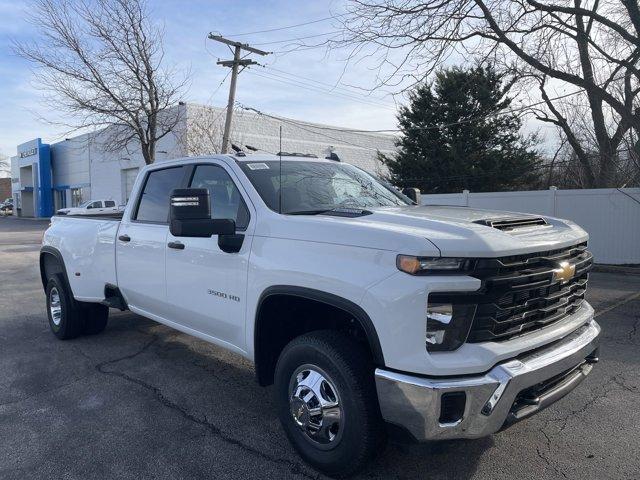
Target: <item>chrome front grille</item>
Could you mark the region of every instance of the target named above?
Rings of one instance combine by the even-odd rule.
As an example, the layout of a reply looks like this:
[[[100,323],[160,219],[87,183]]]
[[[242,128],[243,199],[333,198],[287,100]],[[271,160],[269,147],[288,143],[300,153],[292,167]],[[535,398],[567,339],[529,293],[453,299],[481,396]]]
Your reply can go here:
[[[546,326],[558,321],[576,311],[584,300],[589,271],[593,263],[592,255],[584,243],[563,249],[537,253],[492,259],[478,259],[473,275],[483,281],[483,287],[476,297],[477,309],[466,342],[502,341]],[[575,266],[575,272],[572,278],[565,282],[554,278],[554,270],[557,270],[562,261]]]

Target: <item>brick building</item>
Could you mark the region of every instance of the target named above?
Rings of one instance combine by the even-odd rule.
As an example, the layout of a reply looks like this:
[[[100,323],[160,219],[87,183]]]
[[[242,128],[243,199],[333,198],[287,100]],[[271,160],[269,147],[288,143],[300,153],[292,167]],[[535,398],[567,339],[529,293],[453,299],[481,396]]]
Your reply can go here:
[[[8,198],[12,196],[11,182],[11,178],[0,178],[0,202],[2,202]]]

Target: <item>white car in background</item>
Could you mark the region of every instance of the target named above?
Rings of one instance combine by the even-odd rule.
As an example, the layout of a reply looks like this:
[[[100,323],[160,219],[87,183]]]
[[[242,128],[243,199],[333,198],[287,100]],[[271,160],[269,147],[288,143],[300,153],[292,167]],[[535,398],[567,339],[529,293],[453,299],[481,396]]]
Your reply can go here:
[[[93,215],[116,214],[122,211],[116,204],[115,200],[91,200],[86,202],[85,202],[77,207],[65,208],[57,210],[56,215]]]

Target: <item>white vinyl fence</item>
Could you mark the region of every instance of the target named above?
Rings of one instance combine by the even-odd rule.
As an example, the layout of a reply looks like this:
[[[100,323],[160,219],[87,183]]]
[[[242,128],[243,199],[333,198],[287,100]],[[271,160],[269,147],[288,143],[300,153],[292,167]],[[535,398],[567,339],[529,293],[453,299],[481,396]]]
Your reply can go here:
[[[590,234],[589,247],[593,254],[597,264],[640,264],[640,188],[567,190],[560,190],[553,187],[549,190],[533,191],[472,193],[467,191],[457,194],[442,194],[422,195],[422,205],[452,205],[517,212],[533,213],[572,220],[584,228]]]

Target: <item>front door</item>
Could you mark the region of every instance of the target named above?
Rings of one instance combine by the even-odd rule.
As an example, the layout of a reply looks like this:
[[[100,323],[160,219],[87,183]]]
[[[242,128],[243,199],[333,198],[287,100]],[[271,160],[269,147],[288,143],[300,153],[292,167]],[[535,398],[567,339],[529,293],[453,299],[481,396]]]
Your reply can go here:
[[[94,201],[86,207],[88,215],[89,214],[90,214],[94,215],[104,213],[103,202],[101,201]]]
[[[185,178],[185,167],[181,166],[149,171],[142,187],[142,194],[128,217],[123,218],[116,241],[118,284],[121,291],[132,310],[138,309],[145,313],[166,318],[165,257],[168,228],[169,199],[171,190],[181,187]]]
[[[167,247],[166,261],[167,294],[168,304],[172,310],[172,318],[182,325],[234,347],[245,349],[245,328],[244,319],[249,255],[252,237],[249,233],[253,226],[244,193],[221,163],[195,165],[190,188],[207,188],[210,194],[212,219],[235,219],[237,232],[245,235],[239,252],[228,253],[220,249],[217,235],[207,238],[174,237],[169,233],[166,241],[175,248]]]

